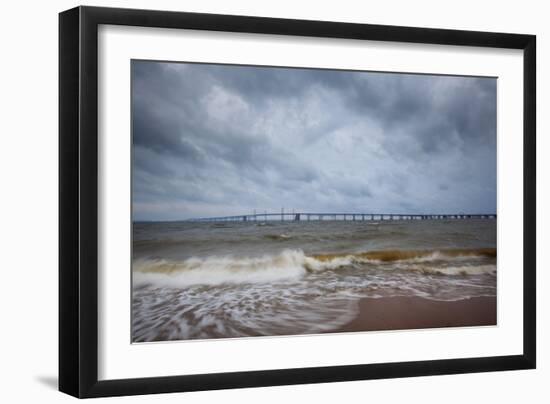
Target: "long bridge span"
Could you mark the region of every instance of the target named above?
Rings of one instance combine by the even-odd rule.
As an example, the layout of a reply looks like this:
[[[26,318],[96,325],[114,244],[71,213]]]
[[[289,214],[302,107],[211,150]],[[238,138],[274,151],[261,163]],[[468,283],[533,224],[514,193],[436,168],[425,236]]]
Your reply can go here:
[[[412,214],[380,213],[320,213],[298,212],[286,213],[283,212],[279,213],[259,213],[229,216],[207,217],[188,219],[188,221],[197,222],[217,222],[240,221],[244,222],[253,221],[338,221],[370,221],[401,220],[453,220],[476,219],[497,219],[497,214],[466,214],[462,213],[454,214]]]

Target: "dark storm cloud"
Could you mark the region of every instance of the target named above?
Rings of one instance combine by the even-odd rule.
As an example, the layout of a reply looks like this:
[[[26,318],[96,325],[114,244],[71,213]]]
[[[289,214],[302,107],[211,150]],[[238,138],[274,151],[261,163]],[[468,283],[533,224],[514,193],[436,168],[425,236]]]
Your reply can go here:
[[[133,199],[135,218],[139,220],[167,220],[199,216],[240,214],[258,210],[278,211],[282,207],[305,211],[405,212],[496,212],[496,79],[480,78],[252,67],[133,61],[132,66]]]

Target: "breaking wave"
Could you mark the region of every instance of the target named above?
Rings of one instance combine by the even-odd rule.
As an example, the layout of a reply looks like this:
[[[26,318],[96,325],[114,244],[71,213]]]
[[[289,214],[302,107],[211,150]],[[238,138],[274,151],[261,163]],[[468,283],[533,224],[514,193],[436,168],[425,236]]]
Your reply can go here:
[[[323,261],[330,261],[336,258],[345,257],[350,257],[359,260],[365,260],[382,262],[405,261],[417,261],[415,262],[470,258],[478,257],[479,258],[496,258],[496,248],[477,248],[475,249],[452,249],[430,250],[389,250],[364,252],[352,254],[322,254],[313,256],[317,259]]]
[[[404,251],[398,250],[332,254],[307,255],[301,250],[285,250],[278,254],[258,257],[237,257],[229,256],[200,258],[194,257],[181,261],[172,261],[164,259],[142,259],[134,262],[134,285],[152,284],[161,287],[183,287],[197,285],[241,284],[250,283],[268,283],[297,280],[308,274],[344,268],[348,269],[353,268],[364,270],[391,270],[410,271],[423,274],[436,274],[450,276],[492,274],[496,273],[496,265],[476,261],[496,257],[496,249],[478,249],[416,250]]]

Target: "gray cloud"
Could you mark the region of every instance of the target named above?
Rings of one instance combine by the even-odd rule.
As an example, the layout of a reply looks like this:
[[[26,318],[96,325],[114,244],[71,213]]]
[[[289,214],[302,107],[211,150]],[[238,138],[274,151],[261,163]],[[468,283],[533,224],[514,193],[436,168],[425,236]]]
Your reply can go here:
[[[276,211],[283,207],[306,211],[404,212],[466,212],[493,213],[496,209],[496,79],[482,78],[235,66],[132,61],[133,202],[135,220],[174,220],[192,217],[249,213],[254,209]]]

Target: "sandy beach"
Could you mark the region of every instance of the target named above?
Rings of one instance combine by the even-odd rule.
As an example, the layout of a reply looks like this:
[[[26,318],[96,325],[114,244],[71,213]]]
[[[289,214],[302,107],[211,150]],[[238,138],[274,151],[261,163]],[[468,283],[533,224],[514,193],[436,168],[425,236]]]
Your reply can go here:
[[[353,332],[360,331],[393,330],[450,327],[496,325],[496,297],[477,297],[455,301],[441,301],[431,300],[419,297],[390,297],[388,298],[362,298],[359,303],[359,313],[355,319],[333,332]]]

